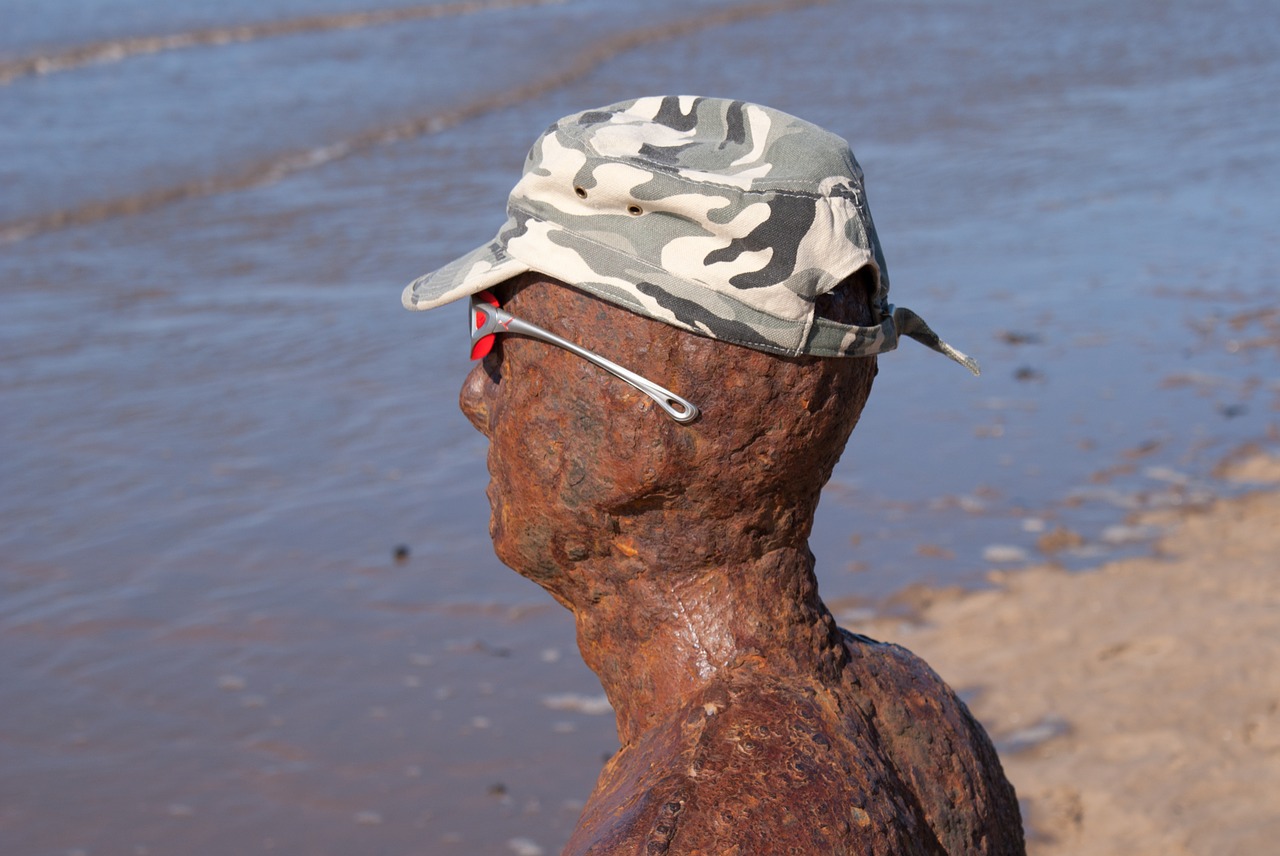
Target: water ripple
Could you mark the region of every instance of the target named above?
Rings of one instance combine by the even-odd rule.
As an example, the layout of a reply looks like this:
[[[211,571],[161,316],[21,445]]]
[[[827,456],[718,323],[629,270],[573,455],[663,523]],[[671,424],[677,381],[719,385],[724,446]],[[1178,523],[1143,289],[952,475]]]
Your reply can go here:
[[[126,196],[91,202],[76,207],[0,223],[0,243],[11,243],[47,232],[148,212],[182,200],[266,186],[298,173],[380,146],[439,132],[487,114],[543,96],[577,80],[618,55],[652,43],[691,35],[703,30],[751,19],[826,4],[832,0],[774,0],[723,9],[680,21],[629,31],[600,41],[581,52],[556,71],[518,87],[493,94],[450,109],[362,132],[349,138],[321,146],[277,155],[234,173],[218,175]],[[507,5],[526,5],[550,0],[511,0]],[[466,3],[436,9],[482,5]],[[494,8],[499,4],[487,4],[484,8]]]
[[[17,79],[71,70],[88,65],[116,62],[133,57],[191,48],[241,43],[285,36],[374,27],[417,20],[465,15],[490,11],[560,4],[566,0],[464,0],[453,3],[424,5],[377,11],[316,15],[251,24],[211,28],[173,34],[130,37],[87,44],[58,51],[10,60],[0,60],[0,85],[6,85]]]

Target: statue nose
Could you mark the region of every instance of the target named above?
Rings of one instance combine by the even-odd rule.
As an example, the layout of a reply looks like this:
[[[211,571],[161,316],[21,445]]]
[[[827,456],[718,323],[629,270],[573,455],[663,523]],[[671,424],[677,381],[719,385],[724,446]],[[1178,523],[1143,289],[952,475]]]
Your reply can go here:
[[[459,403],[461,410],[475,428],[487,437],[489,436],[489,423],[491,411],[491,404],[497,385],[491,376],[485,364],[482,362],[475,365],[467,375],[460,390]]]

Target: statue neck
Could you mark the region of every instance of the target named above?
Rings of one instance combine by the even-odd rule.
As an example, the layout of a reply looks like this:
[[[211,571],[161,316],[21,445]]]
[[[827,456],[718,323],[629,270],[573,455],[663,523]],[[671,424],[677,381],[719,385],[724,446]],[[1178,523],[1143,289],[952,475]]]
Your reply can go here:
[[[596,568],[579,565],[574,597],[562,599],[575,613],[580,650],[588,666],[598,675],[617,716],[619,737],[625,747],[657,720],[686,705],[709,683],[741,668],[779,676],[808,676],[819,681],[835,681],[846,659],[838,628],[818,596],[812,556],[804,545],[797,548],[776,549],[759,557],[736,563],[677,568],[644,562],[642,553],[619,562],[602,559]]]

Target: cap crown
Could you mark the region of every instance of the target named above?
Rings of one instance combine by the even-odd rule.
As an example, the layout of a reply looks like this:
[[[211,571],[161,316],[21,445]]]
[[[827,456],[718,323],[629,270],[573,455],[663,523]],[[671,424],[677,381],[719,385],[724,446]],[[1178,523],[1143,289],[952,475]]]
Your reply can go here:
[[[862,173],[846,142],[835,134],[769,107],[722,99],[670,96],[645,98],[572,115],[554,124],[536,141],[508,204],[509,221],[497,240],[512,258],[627,308],[704,335],[777,352],[834,354],[885,349],[860,339],[883,337],[884,329],[815,325],[814,299],[870,263],[877,274],[877,303],[886,311],[887,278],[883,258],[863,193]]]

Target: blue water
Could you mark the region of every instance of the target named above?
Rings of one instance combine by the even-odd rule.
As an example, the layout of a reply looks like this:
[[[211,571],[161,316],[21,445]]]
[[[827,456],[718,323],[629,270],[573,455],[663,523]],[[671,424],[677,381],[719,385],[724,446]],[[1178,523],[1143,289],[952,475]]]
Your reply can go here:
[[[883,359],[874,394],[825,498],[813,540],[824,594],[848,617],[911,583],[976,585],[1014,547],[1035,562],[1039,534],[1060,525],[1081,534],[1083,548],[1054,558],[1078,568],[1136,548],[1117,527],[1136,508],[1199,502],[1232,488],[1215,478],[1217,464],[1246,442],[1275,447],[1280,432],[1280,320],[1277,316],[1280,22],[1260,0],[1153,4],[797,3],[716,25],[708,16],[747,4],[728,2],[620,4],[569,1],[142,54],[9,80],[0,90],[0,702],[0,853],[502,853],[520,838],[556,852],[614,739],[610,717],[547,704],[545,696],[599,693],[577,656],[566,613],[491,557],[483,444],[455,408],[467,364],[462,311],[407,314],[398,305],[402,284],[491,237],[531,139],[559,115],[645,93],[686,92],[760,100],[847,136],[862,163],[898,302],[915,309],[985,368],[979,380],[911,343]],[[115,40],[413,4],[286,0],[213,4],[9,1],[0,33],[0,63]],[[408,564],[391,561],[396,544],[411,546]]]

